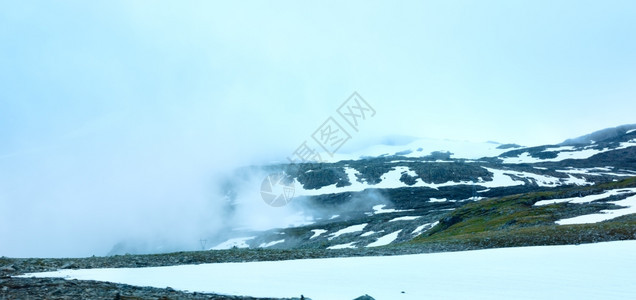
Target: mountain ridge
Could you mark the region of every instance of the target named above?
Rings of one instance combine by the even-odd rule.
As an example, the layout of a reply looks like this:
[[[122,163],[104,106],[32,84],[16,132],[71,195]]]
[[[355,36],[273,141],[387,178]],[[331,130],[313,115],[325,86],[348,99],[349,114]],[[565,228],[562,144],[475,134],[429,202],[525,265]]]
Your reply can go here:
[[[224,239],[254,237],[237,244],[224,244],[239,247],[283,249],[309,248],[330,249],[371,247],[409,242],[439,224],[454,211],[472,203],[520,194],[552,192],[578,188],[581,195],[588,189],[625,180],[636,175],[636,131],[629,131],[630,125],[619,127],[620,134],[610,134],[604,139],[584,144],[566,145],[560,144],[502,149],[498,155],[474,159],[458,158],[449,152],[434,152],[417,157],[406,155],[384,155],[326,163],[311,163],[292,165],[279,164],[266,167],[269,172],[283,172],[293,179],[295,187],[295,199],[288,205],[296,210],[305,221],[303,225],[259,231],[244,230]],[[611,205],[601,205],[597,202],[581,204],[580,212],[590,212],[616,208]],[[598,136],[598,132],[614,132],[606,129],[585,136]],[[342,230],[351,231],[341,235],[336,233]],[[630,194],[620,194],[628,200]]]

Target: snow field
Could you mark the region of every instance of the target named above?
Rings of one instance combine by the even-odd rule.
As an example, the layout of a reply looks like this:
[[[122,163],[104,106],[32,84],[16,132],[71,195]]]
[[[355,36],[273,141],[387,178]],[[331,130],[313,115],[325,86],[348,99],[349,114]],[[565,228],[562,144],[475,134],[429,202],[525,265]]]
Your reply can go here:
[[[369,294],[378,300],[465,299],[632,299],[636,292],[636,282],[633,277],[636,266],[636,241],[621,241],[594,244],[509,248],[456,252],[377,257],[358,257],[257,262],[207,264],[144,268],[66,270],[22,275],[26,277],[60,277],[71,279],[107,281],[141,286],[170,287],[180,290],[261,297],[298,297],[302,294],[315,300],[350,300],[364,294]]]

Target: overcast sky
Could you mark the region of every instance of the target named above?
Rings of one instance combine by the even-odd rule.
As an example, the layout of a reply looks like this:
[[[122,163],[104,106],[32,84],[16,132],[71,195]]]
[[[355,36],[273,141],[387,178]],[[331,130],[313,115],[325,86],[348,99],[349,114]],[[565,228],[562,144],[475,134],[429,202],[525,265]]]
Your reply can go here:
[[[242,2],[180,1],[0,1],[0,256],[101,254],[116,240],[136,229],[138,235],[205,227],[214,214],[201,216],[199,211],[210,210],[209,176],[219,170],[287,156],[322,123],[355,90],[373,106],[378,113],[355,137],[360,140],[391,134],[463,140],[511,142],[527,145],[555,143],[607,127],[636,122],[636,1],[305,1]],[[197,219],[188,224],[178,221],[185,218]]]

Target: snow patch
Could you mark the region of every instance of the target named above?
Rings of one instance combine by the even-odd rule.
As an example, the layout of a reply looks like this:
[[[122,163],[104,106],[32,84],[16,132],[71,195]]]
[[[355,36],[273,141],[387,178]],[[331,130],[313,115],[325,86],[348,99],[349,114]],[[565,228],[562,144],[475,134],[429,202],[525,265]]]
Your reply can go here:
[[[273,241],[268,243],[263,243],[258,246],[261,248],[265,248],[273,246],[277,244],[284,243],[285,240],[284,239],[282,240]]]
[[[526,179],[530,179],[539,186],[544,187],[554,187],[566,184],[584,185],[591,184],[584,179],[577,178],[571,175],[566,179],[526,172],[507,170],[501,170],[489,168],[485,168],[490,172],[493,173],[493,181],[487,182],[489,185],[484,184],[480,182],[476,184],[483,186],[503,186],[522,185],[526,183],[518,179],[511,177],[513,176]]]
[[[20,277],[59,277],[71,280],[93,280],[162,288],[169,286],[177,290],[258,297],[290,298],[302,295],[318,300],[350,300],[367,293],[377,299],[419,300],[424,299],[632,299],[636,292],[633,275],[636,264],[636,241],[618,241],[577,245],[524,247],[409,255],[313,259],[168,266],[160,267],[63,270],[41,273],[24,274]]]
[[[414,209],[403,210],[389,209],[385,209],[383,208],[387,206],[385,205],[376,205],[371,208],[374,210],[374,214],[393,213],[400,212],[404,212],[411,211]]]
[[[415,158],[427,156],[436,151],[443,152],[448,151],[452,153],[451,157],[455,158],[476,159],[484,157],[495,157],[511,149],[496,149],[501,144],[485,143],[480,143],[464,141],[429,139],[424,139],[417,140],[405,145],[375,145],[360,151],[356,151],[351,153],[344,153],[338,150],[329,161],[333,162],[345,160],[356,160],[365,157],[377,157],[390,154],[403,153],[401,156],[411,158]],[[324,155],[321,157],[331,157],[331,155]]]
[[[517,179],[513,179],[512,176],[530,179],[535,182],[540,186],[554,187],[563,184],[575,184],[580,185],[589,184],[584,179],[580,179],[572,176],[568,179],[563,179],[551,176],[541,175],[528,172],[523,172],[507,170],[502,170],[482,167],[493,174],[493,180],[489,181],[485,181],[479,177],[477,182],[467,181],[450,181],[442,183],[428,183],[417,177],[414,185],[409,185],[399,180],[403,173],[414,174],[408,167],[398,166],[385,173],[381,177],[381,182],[374,184],[370,184],[366,182],[359,182],[357,178],[358,171],[349,167],[344,168],[349,178],[350,186],[338,187],[334,184],[317,189],[307,190],[303,189],[301,185],[297,182],[297,195],[311,196],[349,192],[359,192],[369,188],[378,189],[391,189],[409,187],[425,187],[436,189],[443,187],[461,185],[471,185],[476,184],[488,188],[516,186],[526,184],[523,180]],[[398,212],[398,210],[383,210],[380,205],[374,206],[374,210],[378,213]],[[380,207],[379,209],[375,209],[375,207]]]
[[[429,202],[434,202],[432,203],[439,202],[445,202],[448,200],[445,198],[438,199],[436,198],[429,198]]]
[[[424,229],[428,230],[435,226],[440,222],[438,221],[431,223],[427,223],[417,227],[412,233],[413,234],[419,234],[426,231]]]
[[[388,245],[397,239],[399,234],[402,230],[398,230],[398,231],[385,235],[379,238],[374,242],[367,245],[366,247],[375,247]]]
[[[552,152],[567,151],[571,151],[575,150],[575,147],[573,146],[560,146],[562,147],[548,148],[547,148],[541,152]]]
[[[568,174],[569,178],[564,180],[564,183],[568,185],[572,185],[570,184],[577,185],[581,185],[579,186],[586,185],[590,185],[594,184],[592,182],[588,182],[585,178],[577,178],[570,174]]]
[[[636,196],[632,196],[623,200],[607,202],[613,204],[625,207],[620,209],[613,209],[603,210],[599,213],[584,215],[566,219],[556,221],[557,224],[561,225],[580,224],[595,223],[609,220],[626,215],[632,214],[636,214]]]
[[[636,192],[636,188],[626,188],[624,189],[619,189],[607,190],[600,194],[589,195],[581,197],[577,197],[558,199],[543,200],[539,201],[534,204],[536,206],[540,206],[561,203],[567,202],[579,204],[585,203],[589,203],[593,201],[604,199],[609,197],[625,193],[632,193]]]
[[[572,174],[588,175],[597,176],[603,176],[605,175],[621,177],[630,177],[634,174],[627,173],[623,173],[609,172],[613,169],[609,168],[604,168],[598,167],[596,168],[572,168],[565,170],[554,170],[557,172]]]
[[[513,179],[508,175],[505,174],[511,172],[509,171],[490,168],[484,168],[493,174],[493,181],[484,181],[481,179],[477,184],[488,188],[499,187],[504,187],[522,185],[525,183],[522,181],[518,181]]]
[[[309,238],[312,239],[318,237],[323,234],[329,231],[321,229],[314,229],[310,231],[314,232],[313,233],[313,235]]]
[[[247,241],[255,238],[255,236],[251,236],[249,237],[245,237],[233,238],[226,241],[217,245],[217,246],[210,248],[210,250],[223,250],[230,249],[234,247],[239,248],[249,248],[249,245],[245,242]]]
[[[336,245],[328,247],[327,249],[333,250],[334,249],[352,249],[357,247],[353,245],[357,242],[351,242],[349,243]]]
[[[534,163],[547,162],[555,162],[562,161],[568,159],[586,159],[591,157],[597,154],[606,152],[616,150],[624,149],[629,147],[636,146],[636,139],[626,142],[622,142],[618,147],[614,148],[592,149],[587,147],[581,150],[567,151],[563,151],[559,152],[555,158],[543,159],[532,157],[528,152],[524,152],[517,156],[513,157],[509,157],[499,158],[506,164]]]
[[[401,216],[403,217],[399,217],[389,220],[389,222],[402,221],[410,221],[415,220],[421,217],[422,216]]]
[[[354,225],[347,227],[336,232],[331,234],[329,238],[327,239],[331,240],[340,236],[344,234],[353,233],[363,231],[363,230],[367,225],[367,223],[363,223],[365,224]]]

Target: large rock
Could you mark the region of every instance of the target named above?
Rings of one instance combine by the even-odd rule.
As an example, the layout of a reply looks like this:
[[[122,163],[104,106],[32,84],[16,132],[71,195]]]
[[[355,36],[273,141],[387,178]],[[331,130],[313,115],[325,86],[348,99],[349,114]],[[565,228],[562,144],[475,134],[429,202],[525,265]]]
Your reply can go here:
[[[358,297],[352,300],[375,300],[374,298],[366,294],[365,295]]]

